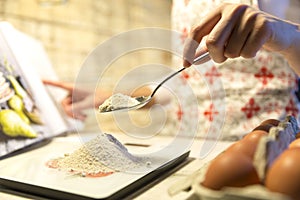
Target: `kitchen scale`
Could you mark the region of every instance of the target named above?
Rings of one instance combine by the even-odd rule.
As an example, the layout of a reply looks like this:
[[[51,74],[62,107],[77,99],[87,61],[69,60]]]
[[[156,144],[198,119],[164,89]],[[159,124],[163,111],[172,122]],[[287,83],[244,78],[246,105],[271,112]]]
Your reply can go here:
[[[158,164],[155,168],[143,173],[136,173],[116,172],[108,176],[95,178],[83,177],[76,175],[68,174],[64,171],[60,171],[56,169],[52,169],[46,166],[47,161],[62,156],[62,152],[72,152],[81,146],[81,143],[70,140],[58,139],[54,138],[53,140],[41,148],[37,148],[11,157],[6,158],[0,161],[0,185],[13,190],[10,192],[17,191],[16,195],[25,194],[25,196],[34,195],[41,197],[53,199],[77,199],[82,200],[95,199],[99,200],[110,199],[123,199],[129,196],[134,196],[146,190],[156,182],[160,181],[168,175],[189,162],[189,151],[185,152],[178,156],[175,156],[162,165]]]

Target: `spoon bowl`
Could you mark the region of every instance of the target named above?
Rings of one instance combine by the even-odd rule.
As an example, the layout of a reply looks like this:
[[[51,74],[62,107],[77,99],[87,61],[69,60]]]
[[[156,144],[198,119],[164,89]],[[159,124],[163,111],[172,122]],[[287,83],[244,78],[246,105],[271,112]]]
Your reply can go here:
[[[126,111],[135,110],[141,108],[151,101],[152,97],[150,96],[139,96],[137,97],[133,97],[133,99],[135,99],[138,103],[134,105],[130,106],[124,106],[116,107],[105,109],[99,109],[99,112],[102,113],[112,112],[121,111]]]

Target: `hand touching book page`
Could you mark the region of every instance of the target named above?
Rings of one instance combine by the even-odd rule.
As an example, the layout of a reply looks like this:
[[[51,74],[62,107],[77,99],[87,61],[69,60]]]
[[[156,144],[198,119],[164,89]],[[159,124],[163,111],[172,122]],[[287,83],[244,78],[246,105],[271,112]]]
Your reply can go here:
[[[0,22],[0,157],[32,144],[60,134],[70,130],[70,125],[67,123],[66,118],[59,110],[56,103],[46,89],[41,80],[40,75],[36,69],[42,68],[40,71],[52,73],[50,76],[54,76],[53,71],[50,70],[51,65],[45,53],[43,48],[39,42],[12,27],[8,22]]]

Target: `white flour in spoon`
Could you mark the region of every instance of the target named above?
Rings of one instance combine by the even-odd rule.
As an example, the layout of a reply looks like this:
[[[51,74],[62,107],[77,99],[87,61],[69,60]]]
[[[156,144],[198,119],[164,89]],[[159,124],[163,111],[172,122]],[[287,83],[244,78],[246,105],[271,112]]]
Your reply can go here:
[[[112,111],[117,109],[129,107],[134,106],[140,103],[139,101],[134,98],[131,97],[120,93],[118,93],[113,95],[102,103],[99,107],[99,111],[102,112]]]
[[[89,141],[77,150],[70,154],[65,154],[64,157],[55,159],[48,162],[47,164],[50,168],[54,168],[58,169],[63,170],[84,176],[92,176],[96,177],[105,176],[113,173],[117,171],[130,171],[136,168],[147,165],[147,159],[140,157],[136,157],[130,154],[126,148],[115,138],[109,134],[102,133],[95,138]]]

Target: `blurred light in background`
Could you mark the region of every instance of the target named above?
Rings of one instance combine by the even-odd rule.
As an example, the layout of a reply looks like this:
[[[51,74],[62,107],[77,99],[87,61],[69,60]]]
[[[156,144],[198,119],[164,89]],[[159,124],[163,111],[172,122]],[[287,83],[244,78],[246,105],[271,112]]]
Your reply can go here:
[[[53,6],[66,4],[68,1],[69,0],[37,0],[37,3],[41,6]]]
[[[138,0],[41,0],[0,0],[0,20],[7,21],[12,24],[15,28],[41,41],[44,46],[56,72],[61,80],[69,82],[73,82],[76,78],[82,63],[91,50],[93,50],[97,45],[118,34],[134,29],[149,27],[153,27],[170,28],[171,0],[154,0],[150,1]],[[165,63],[170,60],[170,56],[158,52],[152,53],[140,52],[138,55],[130,56],[120,60],[118,68],[110,73],[113,74],[108,81],[107,85],[115,83],[119,76],[140,63],[154,62],[161,63]],[[109,51],[104,52],[109,54]]]

